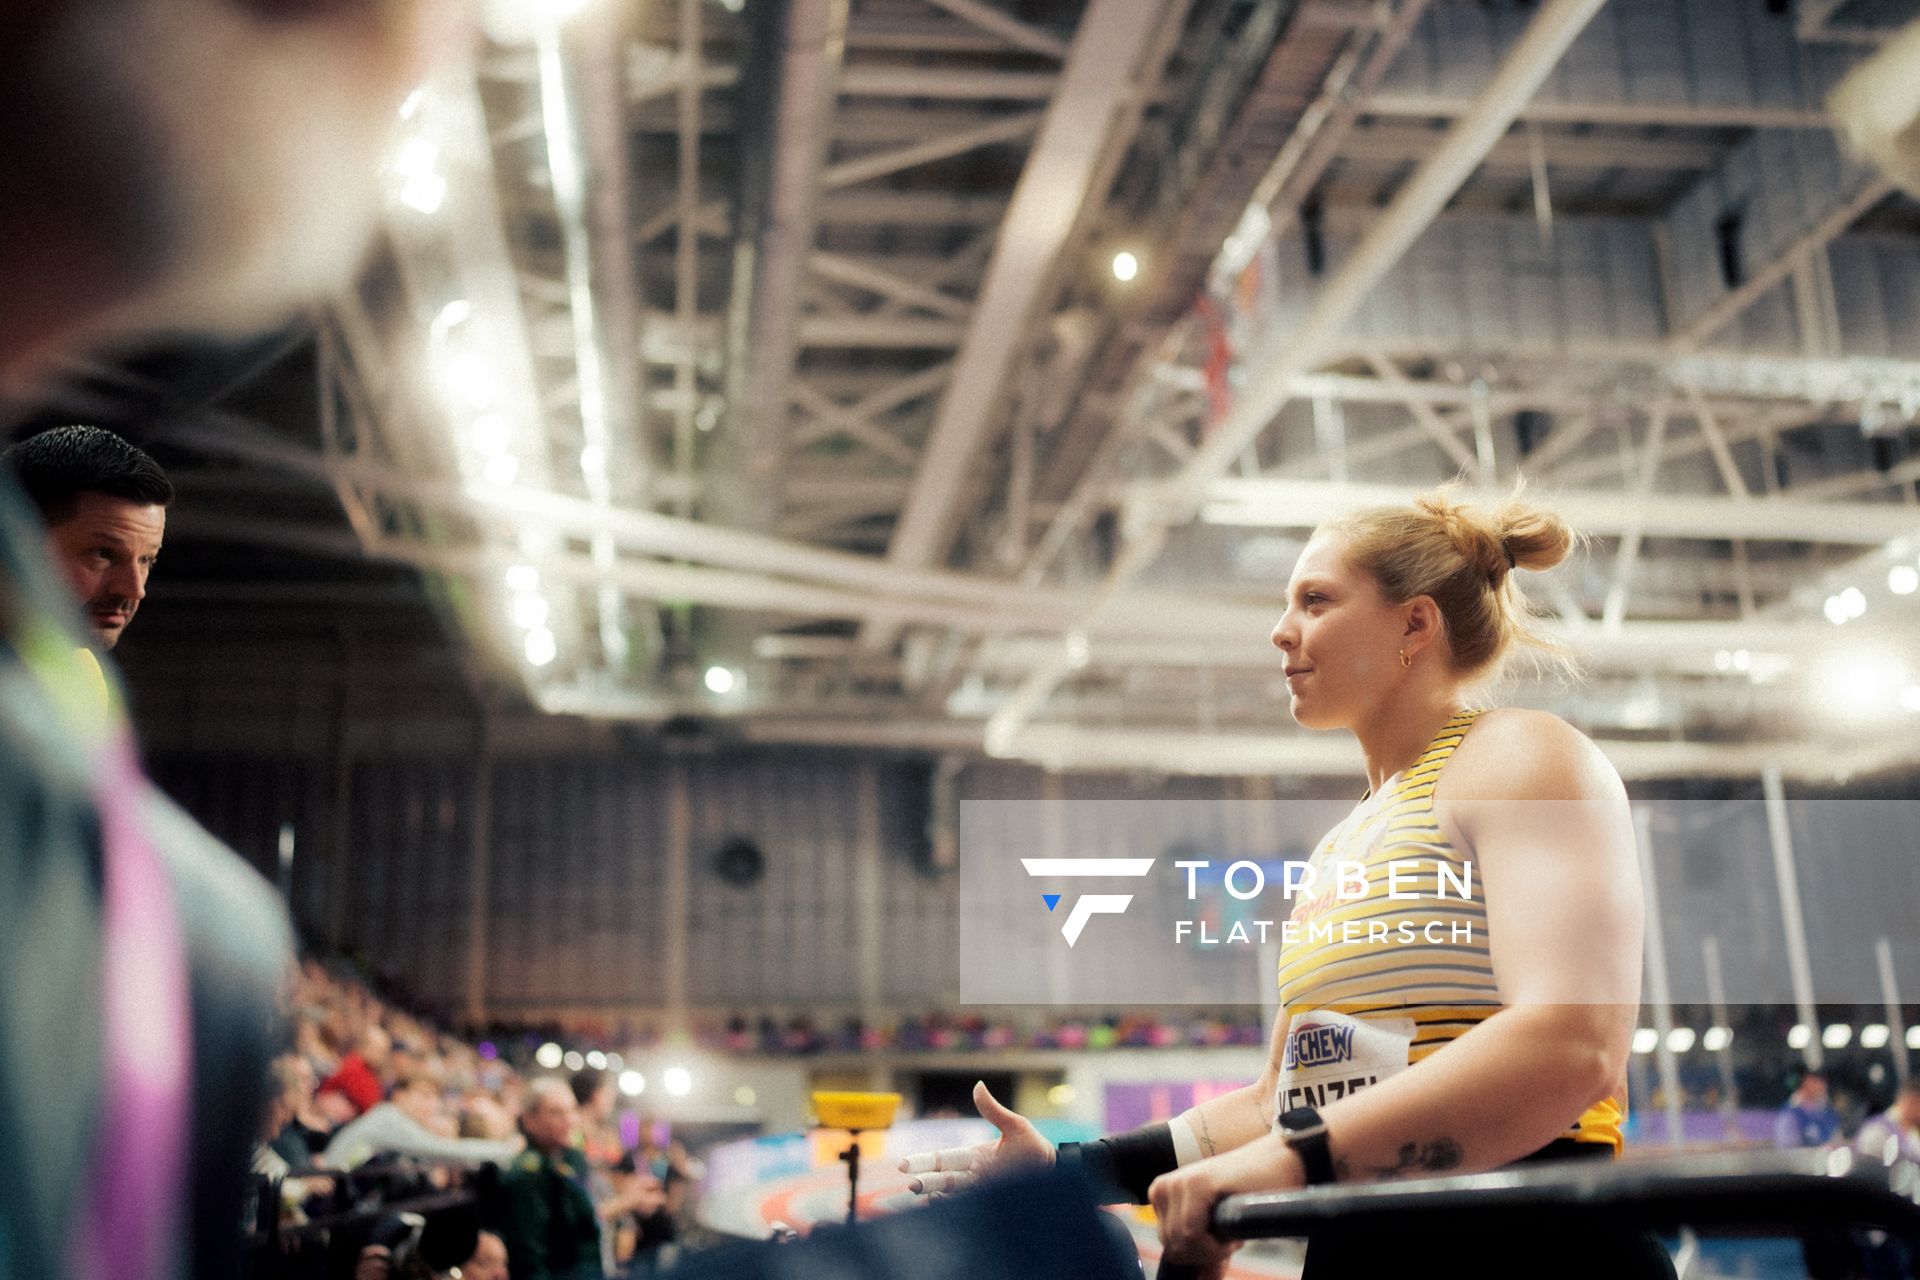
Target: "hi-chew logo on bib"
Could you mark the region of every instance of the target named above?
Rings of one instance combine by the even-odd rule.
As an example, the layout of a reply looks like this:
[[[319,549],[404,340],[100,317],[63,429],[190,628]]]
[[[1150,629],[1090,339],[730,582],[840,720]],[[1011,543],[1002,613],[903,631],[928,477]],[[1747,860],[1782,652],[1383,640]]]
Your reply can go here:
[[[1283,1043],[1280,1084],[1276,1100],[1276,1116],[1299,1106],[1321,1107],[1404,1071],[1415,1029],[1411,1018],[1364,1019],[1325,1010],[1300,1013],[1291,1020]]]

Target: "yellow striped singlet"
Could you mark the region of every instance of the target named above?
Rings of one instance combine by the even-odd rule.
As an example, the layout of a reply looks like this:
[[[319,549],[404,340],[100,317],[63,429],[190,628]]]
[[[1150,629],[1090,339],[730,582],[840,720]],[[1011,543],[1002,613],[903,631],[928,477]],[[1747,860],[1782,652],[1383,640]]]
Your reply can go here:
[[[1470,708],[1451,717],[1417,760],[1378,797],[1370,794],[1320,842],[1311,858],[1314,883],[1300,892],[1291,915],[1292,938],[1283,938],[1278,970],[1282,1025],[1292,1027],[1298,1015],[1324,1010],[1384,1026],[1412,1027],[1406,1065],[1418,1064],[1501,1008],[1490,955],[1486,914],[1477,869],[1446,840],[1434,815],[1432,798],[1442,769],[1481,712]],[[1607,1144],[1617,1154],[1622,1144],[1623,1093],[1590,1106],[1563,1136],[1579,1142]],[[1342,885],[1342,863],[1366,867],[1364,892],[1352,876]],[[1389,882],[1388,863],[1402,863],[1401,872]]]

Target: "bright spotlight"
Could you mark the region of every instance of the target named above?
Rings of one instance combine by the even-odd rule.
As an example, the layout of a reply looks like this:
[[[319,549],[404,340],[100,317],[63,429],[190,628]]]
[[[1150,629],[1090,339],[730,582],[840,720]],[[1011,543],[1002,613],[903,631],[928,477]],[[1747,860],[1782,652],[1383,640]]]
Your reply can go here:
[[[1920,1050],[1920,1024],[1907,1029],[1905,1040],[1909,1049]]]
[[[498,380],[483,358],[464,343],[449,343],[435,354],[433,372],[440,392],[447,402],[459,410],[477,412],[485,411],[497,402],[500,393]]]
[[[1692,1049],[1696,1040],[1696,1032],[1690,1027],[1675,1027],[1668,1032],[1667,1043],[1668,1049],[1674,1053],[1685,1053]]]
[[[468,320],[473,312],[472,303],[465,299],[457,299],[446,304],[437,315],[431,326],[433,331],[437,335],[443,334]]]
[[[1735,650],[1732,656],[1732,665],[1736,671],[1749,672],[1752,667],[1752,657],[1750,651],[1745,649]]]
[[[736,677],[730,669],[718,665],[707,668],[704,677],[705,688],[717,695],[723,695],[732,691],[736,683]]]
[[[1838,595],[1828,596],[1823,605],[1823,615],[1834,625],[1843,625],[1848,620],[1849,616],[1846,606]]]
[[[1849,1024],[1830,1024],[1824,1028],[1821,1039],[1823,1047],[1834,1050],[1842,1049],[1852,1042],[1853,1030]]]
[[[1124,283],[1132,282],[1139,274],[1139,259],[1132,253],[1124,250],[1114,254],[1111,263],[1112,274],[1117,281]]]
[[[1857,587],[1850,586],[1840,593],[1838,598],[1846,610],[1850,618],[1857,618],[1863,615],[1867,607],[1867,602],[1864,593]]]
[[[1905,668],[1898,660],[1882,655],[1857,654],[1831,658],[1816,671],[1816,691],[1821,705],[1846,716],[1865,717],[1884,710],[1908,683]]]
[[[551,663],[557,655],[557,641],[552,631],[543,625],[527,632],[524,644],[526,659],[532,666],[543,667]]]
[[[428,172],[408,176],[404,181],[397,197],[401,203],[423,215],[432,215],[442,206],[447,190],[446,180],[436,173]]]
[[[1870,1024],[1862,1028],[1859,1040],[1860,1045],[1863,1049],[1874,1050],[1886,1047],[1890,1038],[1890,1030],[1886,1024]]]
[[[510,614],[515,625],[525,630],[543,627],[548,620],[550,609],[547,601],[536,593],[517,593],[512,600]]]
[[[559,1044],[552,1042],[546,1042],[539,1046],[535,1054],[535,1060],[538,1065],[549,1070],[556,1069],[563,1063],[563,1050]]]
[[[618,1087],[623,1094],[629,1097],[635,1097],[641,1095],[644,1091],[646,1084],[643,1074],[636,1070],[623,1070],[618,1077]]]
[[[485,480],[494,487],[504,488],[511,485],[517,476],[519,464],[517,458],[508,453],[500,453],[487,460],[484,472]]]
[[[1789,1048],[1797,1050],[1806,1049],[1812,1042],[1812,1029],[1806,1024],[1795,1024],[1788,1033],[1787,1042]]]
[[[1920,571],[1911,565],[1897,564],[1889,568],[1887,581],[1889,591],[1897,595],[1909,595],[1920,589]]]
[[[409,177],[433,173],[438,159],[438,145],[429,138],[415,134],[406,139],[395,155],[392,167],[396,173]]]
[[[571,1071],[581,1070],[585,1064],[584,1056],[579,1052],[570,1050],[563,1055],[563,1062],[566,1068]]]
[[[607,1065],[607,1057],[602,1051],[594,1050],[586,1053],[586,1063],[589,1068],[596,1070],[604,1070]]]
[[[663,1074],[664,1088],[669,1095],[677,1097],[685,1096],[691,1091],[692,1083],[690,1073],[683,1067],[669,1067]]]
[[[531,592],[537,589],[539,578],[538,569],[526,564],[516,564],[506,569],[505,582],[509,590],[516,592]]]
[[[1731,1044],[1732,1034],[1730,1027],[1716,1025],[1707,1030],[1702,1039],[1702,1047],[1709,1052],[1718,1052],[1723,1051]]]
[[[476,452],[489,457],[505,454],[509,443],[509,430],[505,419],[497,413],[484,413],[475,417],[468,425],[468,437]]]
[[[1632,1051],[1637,1054],[1645,1054],[1652,1053],[1658,1046],[1660,1039],[1658,1029],[1650,1028],[1640,1028],[1635,1031],[1632,1042]]]

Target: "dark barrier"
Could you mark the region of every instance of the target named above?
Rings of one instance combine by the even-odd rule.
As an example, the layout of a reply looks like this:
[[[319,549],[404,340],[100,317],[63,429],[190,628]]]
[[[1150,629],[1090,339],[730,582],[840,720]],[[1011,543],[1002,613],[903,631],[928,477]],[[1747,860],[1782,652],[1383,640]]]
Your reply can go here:
[[[1572,1162],[1461,1176],[1228,1197],[1215,1208],[1214,1233],[1225,1240],[1307,1238],[1307,1278],[1316,1276],[1315,1248],[1321,1248],[1321,1275],[1365,1274],[1349,1260],[1376,1258],[1412,1242],[1443,1256],[1455,1247],[1485,1275],[1536,1274],[1543,1265],[1558,1275],[1673,1274],[1651,1231],[1686,1227],[1725,1235],[1798,1237],[1812,1275],[1899,1274],[1920,1251],[1920,1168],[1868,1160],[1845,1148],[1826,1151],[1707,1155],[1627,1162]],[[1160,1271],[1161,1280],[1189,1280],[1194,1272],[1171,1264]],[[1645,1250],[1635,1258],[1636,1231]]]
[[[1833,1151],[1712,1155],[1629,1162],[1584,1162],[1453,1177],[1229,1197],[1214,1211],[1215,1232],[1224,1239],[1310,1237],[1317,1232],[1388,1227],[1414,1233],[1444,1221],[1448,1229],[1497,1228],[1523,1220],[1530,1227],[1576,1229],[1603,1216],[1610,1225],[1707,1227],[1750,1234],[1793,1235],[1808,1227],[1874,1227],[1920,1245],[1920,1205],[1913,1199],[1920,1173],[1911,1165],[1888,1166],[1841,1148]]]
[[[442,1271],[471,1257],[483,1211],[498,1184],[497,1172],[487,1166],[442,1165],[400,1160],[364,1166],[354,1171],[296,1170],[289,1176],[314,1182],[325,1188],[305,1201],[303,1219],[295,1223],[281,1214],[283,1181],[256,1176],[250,1198],[241,1273],[243,1280],[343,1280],[351,1275],[361,1248],[403,1218],[419,1225],[408,1245],[431,1270]]]

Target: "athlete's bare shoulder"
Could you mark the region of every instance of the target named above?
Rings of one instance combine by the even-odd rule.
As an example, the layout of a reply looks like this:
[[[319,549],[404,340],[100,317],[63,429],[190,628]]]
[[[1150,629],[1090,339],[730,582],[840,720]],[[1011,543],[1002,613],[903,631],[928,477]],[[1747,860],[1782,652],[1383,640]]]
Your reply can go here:
[[[1526,708],[1496,708],[1480,714],[1450,761],[1441,783],[1449,799],[1600,799],[1625,794],[1618,774],[1602,752],[1586,735],[1554,713]]]

